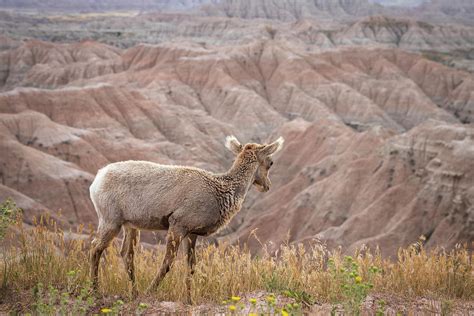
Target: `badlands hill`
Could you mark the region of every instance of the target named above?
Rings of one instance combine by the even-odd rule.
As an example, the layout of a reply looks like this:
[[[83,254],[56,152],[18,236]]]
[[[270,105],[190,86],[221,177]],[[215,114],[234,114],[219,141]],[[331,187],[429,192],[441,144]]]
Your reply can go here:
[[[240,0],[236,1],[228,0],[223,0],[203,7],[202,10],[210,15],[220,15],[230,17],[236,17],[248,19],[260,18],[269,19],[287,20],[288,21],[311,17],[316,18],[320,18],[341,19],[353,16],[365,16],[377,13],[381,13],[388,9],[374,3],[370,3],[369,0],[347,0],[343,1],[325,0],[302,0],[297,2],[290,0],[273,1],[269,0]]]
[[[268,0],[220,0],[199,7],[206,15],[217,15],[250,19],[259,18],[292,21],[308,18],[339,20],[353,20],[359,17],[365,17],[378,14],[388,15],[394,17],[410,17],[429,22],[452,22],[472,25],[474,17],[474,2],[470,0],[385,0],[378,1],[364,0],[301,0],[297,1],[289,0],[272,1]]]
[[[25,9],[44,10],[77,11],[98,11],[121,10],[188,10],[206,3],[212,2],[212,0],[143,0],[137,1],[115,0],[76,1],[74,0],[0,0],[0,7],[5,8]]]
[[[447,246],[474,241],[474,74],[440,63],[428,51],[448,56],[454,52],[473,50],[474,30],[467,26],[430,23],[410,19],[374,16],[343,23],[317,21],[311,18],[294,21],[267,20],[147,13],[126,17],[87,17],[78,24],[76,16],[60,21],[54,16],[40,18],[28,16],[19,29],[15,13],[1,15],[5,33],[0,39],[0,199],[12,196],[24,210],[26,224],[47,208],[65,229],[96,222],[96,216],[88,195],[88,188],[98,169],[111,162],[132,159],[197,166],[218,172],[226,170],[234,158],[223,146],[225,135],[234,134],[243,142],[265,142],[282,135],[286,140],[285,147],[277,157],[271,175],[273,187],[267,194],[251,191],[242,211],[217,238],[247,242],[255,252],[261,247],[251,235],[255,232],[262,242],[311,241],[316,238],[332,246],[342,245],[348,251],[365,244],[379,245],[386,256],[424,236],[428,247]],[[89,40],[91,34],[104,41]]]
[[[131,10],[143,12],[153,11],[158,12],[180,12],[187,13],[191,12],[198,15],[210,16],[235,17],[247,19],[267,19],[287,21],[295,21],[307,18],[313,18],[327,20],[353,20],[360,17],[365,17],[378,14],[387,15],[395,17],[412,17],[426,21],[453,22],[472,25],[472,21],[474,17],[474,3],[470,0],[297,0],[280,0],[276,1],[268,0],[147,0],[135,1],[113,0],[82,1],[66,0],[49,0],[45,1],[33,0],[0,0],[0,8],[12,10],[37,10],[44,13],[59,12],[106,12],[116,10],[127,11]]]

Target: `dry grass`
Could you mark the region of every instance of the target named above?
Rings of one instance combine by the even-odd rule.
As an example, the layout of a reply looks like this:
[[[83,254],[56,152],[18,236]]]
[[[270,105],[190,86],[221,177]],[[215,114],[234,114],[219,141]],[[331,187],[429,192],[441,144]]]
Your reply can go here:
[[[366,284],[369,292],[390,294],[413,297],[417,296],[443,300],[474,300],[474,283],[473,254],[461,247],[448,252],[441,250],[427,252],[419,243],[412,247],[400,250],[397,262],[384,259],[375,251],[364,250],[356,252],[351,259],[342,255],[340,251],[330,251],[319,244],[309,249],[299,245],[286,245],[281,247],[277,255],[271,255],[264,251],[262,256],[252,257],[245,247],[227,245],[198,247],[196,272],[193,278],[193,298],[196,303],[220,302],[230,296],[258,291],[280,293],[287,291],[295,296],[306,296],[318,302],[341,302],[349,298],[342,289],[345,284],[354,285],[355,294],[359,291],[358,284]],[[11,227],[1,245],[0,270],[0,284],[1,288],[0,297],[4,297],[4,302],[13,306],[17,298],[15,293],[31,293],[33,288],[41,283],[46,287],[51,285],[60,291],[65,291],[75,296],[88,283],[88,245],[91,238],[70,238],[49,219],[43,219],[36,227],[27,229],[20,223]],[[102,295],[128,298],[129,283],[118,252],[119,244],[117,239],[106,252],[105,259],[101,260],[100,282]],[[182,254],[156,293],[156,300],[184,301],[186,266]],[[139,247],[135,260],[139,290],[142,294],[149,283],[162,259],[163,253]],[[22,311],[31,310],[34,303],[33,295],[25,295],[22,299]],[[346,267],[349,262],[361,278],[353,282]],[[375,266],[379,272],[373,273]],[[77,233],[83,233],[81,228]]]

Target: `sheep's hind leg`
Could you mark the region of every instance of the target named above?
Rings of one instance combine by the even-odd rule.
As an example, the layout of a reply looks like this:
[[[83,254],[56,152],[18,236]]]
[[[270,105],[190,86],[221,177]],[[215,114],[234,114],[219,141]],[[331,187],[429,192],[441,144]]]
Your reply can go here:
[[[101,256],[103,252],[109,245],[113,238],[118,234],[120,230],[120,226],[117,225],[100,223],[98,229],[97,233],[97,237],[93,239],[90,254],[90,276],[92,283],[93,288],[96,292],[98,288],[98,276],[99,264]]]
[[[170,227],[167,234],[166,252],[161,266],[157,274],[153,280],[147,291],[149,293],[156,290],[159,285],[163,279],[170,269],[172,264],[174,261],[181,242],[186,236],[186,234],[183,230],[176,227]]]
[[[196,261],[195,247],[197,238],[197,235],[193,234],[191,234],[187,237],[186,244],[186,249],[188,265],[189,272],[188,273],[186,281],[187,291],[187,302],[192,305],[192,297],[191,292],[192,278],[194,274],[194,269]]]
[[[137,230],[133,228],[124,227],[124,236],[121,248],[120,253],[122,257],[126,271],[132,284],[132,290],[131,294],[134,299],[137,295],[137,290],[135,277],[134,256],[134,248],[137,243]]]

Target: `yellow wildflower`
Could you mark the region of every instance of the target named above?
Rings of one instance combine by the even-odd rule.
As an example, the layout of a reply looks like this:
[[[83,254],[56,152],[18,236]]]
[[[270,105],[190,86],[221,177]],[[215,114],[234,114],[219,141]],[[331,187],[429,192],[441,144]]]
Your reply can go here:
[[[231,299],[233,302],[237,302],[240,301],[241,298],[238,296],[232,296]]]
[[[229,308],[230,312],[231,310],[232,312],[236,310],[236,306],[234,305],[230,305]]]
[[[289,316],[289,313],[283,309],[282,310],[281,312],[282,316]]]
[[[252,298],[249,300],[252,305],[255,305],[257,303],[257,299],[253,298]]]
[[[258,316],[258,314],[256,313],[249,313],[248,316]]]
[[[102,308],[101,311],[102,313],[107,314],[112,312],[112,310],[108,308]]]
[[[361,283],[362,281],[362,277],[361,276],[357,276],[356,278],[355,276],[355,282],[357,283]]]

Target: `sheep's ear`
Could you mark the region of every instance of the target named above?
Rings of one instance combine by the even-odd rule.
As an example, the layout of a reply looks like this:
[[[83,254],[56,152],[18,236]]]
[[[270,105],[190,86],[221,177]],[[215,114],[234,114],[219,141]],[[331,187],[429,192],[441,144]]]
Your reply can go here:
[[[225,146],[232,152],[237,155],[242,151],[242,146],[235,136],[227,136],[226,139]]]
[[[281,137],[279,137],[276,141],[270,144],[266,145],[261,149],[260,153],[265,156],[270,156],[274,154],[279,151],[282,147],[284,142],[284,139]]]

